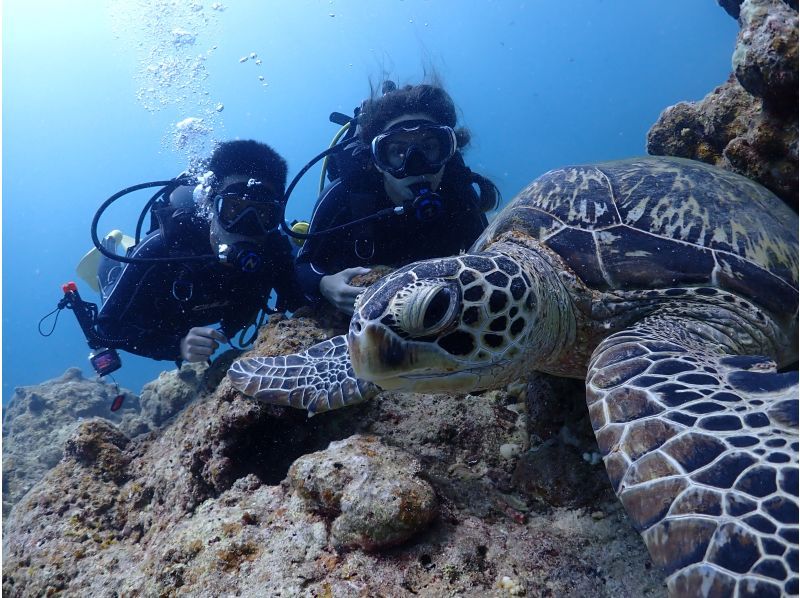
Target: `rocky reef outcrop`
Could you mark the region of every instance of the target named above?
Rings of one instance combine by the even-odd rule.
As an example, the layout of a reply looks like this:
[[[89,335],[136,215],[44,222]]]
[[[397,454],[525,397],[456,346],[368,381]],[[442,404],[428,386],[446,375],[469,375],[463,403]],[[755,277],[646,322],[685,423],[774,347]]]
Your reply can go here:
[[[61,377],[36,385],[16,388],[14,396],[3,410],[3,486],[3,516],[7,516],[11,508],[48,470],[57,465],[63,456],[65,442],[74,432],[81,422],[96,417],[102,417],[114,422],[127,435],[134,436],[148,429],[147,425],[139,416],[139,398],[129,391],[107,384],[84,378],[79,368],[70,368]],[[122,408],[115,412],[110,411],[110,405],[118,393],[125,397]]]
[[[744,175],[763,184],[796,210],[798,206],[798,6],[796,1],[782,0],[719,0],[720,5],[740,22],[740,30],[732,57],[732,73],[728,80],[698,102],[681,102],[666,109],[648,133],[647,152],[656,155],[671,155],[701,160]]]
[[[195,364],[185,363],[180,368],[162,372],[157,379],[145,384],[141,392],[140,400],[142,417],[148,422],[151,427],[159,427],[175,415],[200,393],[208,389],[207,378],[210,373],[206,364]],[[220,375],[212,384],[212,389],[219,381]]]
[[[3,515],[7,516],[12,506],[50,469],[57,465],[63,456],[65,443],[82,422],[95,418],[105,419],[117,425],[123,434],[131,438],[162,426],[207,388],[214,388],[224,374],[224,359],[219,367],[210,369],[204,364],[185,364],[180,368],[162,372],[159,378],[143,386],[140,398],[127,389],[119,389],[116,385],[83,377],[80,368],[70,368],[60,377],[37,385],[17,388],[3,415]],[[111,405],[117,395],[124,396],[121,410],[111,411]]]
[[[583,389],[554,379],[540,379],[477,395],[385,393],[361,405],[308,418],[304,412],[261,404],[237,394],[226,380],[194,400],[158,428],[132,437],[110,421],[100,418],[83,421],[67,440],[62,460],[18,502],[9,515],[4,536],[3,596],[76,595],[162,596],[257,595],[353,596],[532,595],[659,596],[665,593],[660,573],[652,566],[644,544],[628,522],[593,454],[593,438],[581,408]],[[341,318],[301,312],[291,319],[274,318],[261,332],[255,351],[290,353],[340,330]],[[559,479],[533,465],[539,452],[541,462],[559,458],[563,470],[577,470],[589,481],[575,485],[575,476]],[[528,426],[530,405],[542,410],[541,393],[561,393],[556,413],[541,413],[536,425]]]

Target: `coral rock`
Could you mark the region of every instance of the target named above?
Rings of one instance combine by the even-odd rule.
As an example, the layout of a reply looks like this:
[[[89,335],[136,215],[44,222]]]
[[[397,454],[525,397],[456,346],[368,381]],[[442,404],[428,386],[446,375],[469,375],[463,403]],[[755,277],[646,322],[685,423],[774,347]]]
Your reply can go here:
[[[204,374],[207,368],[205,364],[186,363],[179,369],[162,372],[156,380],[148,383],[143,387],[140,399],[143,417],[147,419],[152,427],[157,427],[162,425],[182,409],[204,389]]]
[[[11,401],[3,410],[3,516],[7,516],[11,508],[31,487],[62,459],[64,443],[75,432],[81,421],[91,418],[100,417],[118,424],[125,434],[134,436],[147,431],[148,427],[139,414],[139,399],[127,390],[118,390],[116,386],[84,378],[79,368],[70,368],[60,377],[37,385],[17,388]],[[110,404],[119,392],[125,397],[122,409],[115,412],[110,411]]]
[[[656,155],[671,155],[699,160],[742,174],[764,185],[797,211],[798,204],[798,26],[797,3],[778,0],[719,1],[727,11],[738,16],[741,28],[732,60],[734,71],[727,81],[698,102],[681,102],[664,110],[647,135],[647,152]]]
[[[122,480],[125,476],[125,469],[130,460],[123,452],[130,439],[115,426],[106,420],[98,418],[81,424],[76,431],[67,441],[64,449],[65,457],[70,458],[83,465],[94,468],[101,474],[115,480]]]
[[[735,74],[741,85],[751,94],[764,99],[768,110],[779,113],[796,113],[798,104],[798,17],[797,8],[792,8],[780,0],[745,0],[741,5],[739,21],[741,27],[732,61]]]
[[[301,457],[290,468],[288,478],[291,487],[320,511],[333,517],[331,532],[335,546],[339,548],[360,547],[367,550],[378,550],[402,543],[425,529],[437,515],[438,503],[433,488],[419,476],[420,464],[405,452],[382,444],[377,437],[355,436],[332,444],[327,450]]]

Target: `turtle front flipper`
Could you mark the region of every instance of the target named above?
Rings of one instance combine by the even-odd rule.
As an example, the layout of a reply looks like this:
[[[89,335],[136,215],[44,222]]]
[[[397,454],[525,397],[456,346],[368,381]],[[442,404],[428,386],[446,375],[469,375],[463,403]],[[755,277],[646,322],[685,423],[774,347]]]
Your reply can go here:
[[[587,399],[592,423],[611,483],[644,540],[654,561],[666,571],[670,594],[676,596],[774,596],[798,594],[798,373],[777,373],[773,362],[763,357],[728,355],[713,351],[710,344],[691,342],[684,323],[654,316],[605,339],[593,353],[587,378]]]
[[[309,410],[309,415],[366,401],[380,392],[380,388],[373,384],[356,378],[351,367],[345,336],[336,336],[313,346],[300,353],[284,356],[246,358],[235,361],[228,371],[228,377],[236,389],[263,402]]]

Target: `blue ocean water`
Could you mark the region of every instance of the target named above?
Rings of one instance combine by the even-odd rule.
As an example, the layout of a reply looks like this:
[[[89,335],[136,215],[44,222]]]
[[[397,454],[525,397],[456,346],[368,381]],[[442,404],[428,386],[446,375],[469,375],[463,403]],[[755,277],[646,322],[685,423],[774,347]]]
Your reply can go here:
[[[349,114],[385,75],[401,83],[417,83],[426,71],[436,71],[460,108],[460,122],[472,131],[473,141],[465,157],[470,168],[494,179],[507,202],[536,175],[560,165],[644,154],[646,132],[664,108],[679,101],[699,99],[727,78],[738,25],[712,0],[515,0],[295,0],[291,1],[89,0],[79,3],[33,0],[4,0],[3,7],[2,348],[2,398],[7,403],[17,386],[40,383],[75,365],[92,374],[86,359],[89,350],[71,313],[63,312],[53,335],[44,339],[36,330],[40,318],[55,308],[63,282],[75,279],[74,267],[91,245],[88,226],[101,201],[124,186],[177,176],[191,159],[206,154],[214,139],[254,138],[272,144],[289,162],[290,177],[328,144],[338,128],[327,120],[332,110]],[[134,392],[173,364],[122,354],[124,366],[114,379]],[[119,227],[131,235],[146,194],[120,200],[100,222],[100,234]],[[315,167],[296,189],[287,211],[287,219],[308,217],[315,200],[319,169]],[[80,286],[85,299],[98,300],[84,284]]]

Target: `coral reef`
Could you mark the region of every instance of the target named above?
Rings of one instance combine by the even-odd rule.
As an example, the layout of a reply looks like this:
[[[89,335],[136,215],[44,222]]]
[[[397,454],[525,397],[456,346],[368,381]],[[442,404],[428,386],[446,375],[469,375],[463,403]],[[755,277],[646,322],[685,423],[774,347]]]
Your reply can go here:
[[[727,81],[698,102],[681,102],[666,109],[648,133],[647,148],[648,154],[671,155],[701,160],[742,174],[763,184],[796,210],[798,206],[798,18],[797,3],[780,0],[719,0],[720,5],[730,14],[738,18],[740,29],[732,59],[733,72]]]
[[[148,430],[147,424],[139,416],[139,399],[129,391],[105,383],[85,379],[79,368],[70,368],[60,377],[37,385],[16,388],[14,396],[3,411],[3,517],[7,516],[10,509],[44,474],[61,460],[65,443],[78,426],[81,421],[95,417],[102,417],[114,422],[128,435],[135,435]],[[125,396],[123,407],[117,412],[110,411],[110,406],[117,393]]]
[[[519,465],[536,445],[558,446],[567,464],[580,459],[590,475],[602,475],[602,466],[583,459],[591,452],[585,420],[571,421],[568,415],[540,413],[543,426],[528,428],[527,402],[532,393],[572,391],[550,380],[476,395],[386,393],[361,405],[312,417],[292,409],[263,405],[240,396],[224,379],[213,393],[204,393],[156,430],[131,438],[105,420],[85,420],[69,439],[63,458],[11,511],[4,536],[3,596],[68,595],[268,595],[351,596],[531,595],[662,596],[665,591],[659,574],[607,483],[582,498],[585,486],[571,487],[572,479],[552,480],[550,492],[538,492],[532,479],[543,474]],[[306,311],[291,319],[275,318],[261,331],[256,352],[289,353],[339,331],[337,317]],[[552,494],[563,504],[587,506],[555,506],[547,501]]]

